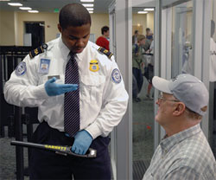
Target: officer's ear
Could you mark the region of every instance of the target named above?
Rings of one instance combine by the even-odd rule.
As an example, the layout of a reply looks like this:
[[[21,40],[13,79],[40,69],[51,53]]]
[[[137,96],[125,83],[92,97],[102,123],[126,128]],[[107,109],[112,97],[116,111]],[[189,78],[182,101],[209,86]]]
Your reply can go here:
[[[62,32],[62,26],[61,28],[60,24],[58,24],[58,28],[59,32],[63,33]]]

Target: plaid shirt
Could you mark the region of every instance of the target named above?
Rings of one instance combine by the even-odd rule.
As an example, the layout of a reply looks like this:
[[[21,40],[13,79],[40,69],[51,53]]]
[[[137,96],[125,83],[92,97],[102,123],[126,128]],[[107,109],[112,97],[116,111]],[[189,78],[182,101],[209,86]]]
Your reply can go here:
[[[216,162],[212,152],[208,143],[201,129],[199,124],[188,129],[167,138],[163,139],[157,148],[152,159],[149,167],[144,175],[143,180],[204,180],[216,180]]]

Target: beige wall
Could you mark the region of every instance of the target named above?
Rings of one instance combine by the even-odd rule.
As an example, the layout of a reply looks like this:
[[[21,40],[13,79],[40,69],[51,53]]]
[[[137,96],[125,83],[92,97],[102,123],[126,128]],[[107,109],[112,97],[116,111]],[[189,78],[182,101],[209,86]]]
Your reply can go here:
[[[132,21],[133,26],[136,26],[141,25],[143,28],[143,32],[139,32],[140,34],[144,34],[145,36],[146,32],[145,30],[147,27],[151,29],[154,34],[154,12],[150,12],[152,13],[144,14],[133,14],[133,23]]]
[[[132,22],[133,26],[140,26],[138,25],[142,26],[143,32],[139,32],[139,34],[141,34],[145,35],[145,30],[147,26],[146,21],[147,16],[144,14],[133,14],[133,17]],[[133,31],[132,33],[134,33]]]
[[[23,12],[18,12],[17,14],[17,18],[18,24],[17,22],[18,28],[18,45],[22,46],[23,44],[24,25],[25,22],[44,22],[45,26],[45,42],[47,42],[51,40],[56,38],[57,33],[59,32],[57,27],[58,21],[58,14],[56,13],[36,13],[38,14]]]
[[[100,35],[101,37],[101,27],[102,27],[106,25],[107,26],[109,26],[109,15],[107,14],[91,14],[92,22],[91,33],[95,34],[95,42],[96,40]]]
[[[58,22],[58,13],[41,13],[33,14],[25,12],[0,12],[0,45],[17,45],[21,46],[23,45],[24,23],[25,22],[33,21],[38,22],[44,22],[45,26],[45,42],[47,42],[51,40],[56,38],[57,33],[59,33],[57,26]],[[91,32],[95,34],[95,41],[101,34],[101,27],[105,25],[109,26],[109,18],[108,14],[91,14],[92,19],[92,23]]]
[[[23,45],[24,23],[25,22],[33,21],[38,22],[44,22],[45,26],[45,42],[47,42],[55,38],[56,38],[57,33],[59,33],[58,28],[57,30],[58,18],[58,13],[41,13],[33,14],[25,12],[7,12],[1,11],[0,14],[0,45],[18,45],[22,46]],[[91,14],[92,20],[92,22],[91,33],[95,34],[95,41],[101,34],[101,27],[105,25],[109,26],[109,15],[107,14]],[[143,15],[133,14],[133,25],[135,25],[140,24],[143,28],[143,34],[145,34],[145,30],[148,26],[153,32],[154,30],[154,13],[148,13],[147,15]]]
[[[147,17],[147,18],[146,22],[147,20],[146,24],[148,28],[150,28],[153,33],[154,33],[154,12],[150,12],[146,15]]]
[[[15,45],[15,14],[10,12],[0,11],[0,45]]]

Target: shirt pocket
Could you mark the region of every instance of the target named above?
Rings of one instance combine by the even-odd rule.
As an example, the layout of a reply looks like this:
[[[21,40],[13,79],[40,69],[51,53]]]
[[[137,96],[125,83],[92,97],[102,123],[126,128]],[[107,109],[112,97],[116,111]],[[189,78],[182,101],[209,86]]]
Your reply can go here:
[[[97,103],[101,102],[103,91],[104,86],[105,82],[105,76],[99,75],[88,75],[90,76],[85,75],[80,77],[80,87],[81,99],[89,103]]]
[[[38,85],[44,84],[50,79],[53,77],[56,77],[56,79],[55,83],[60,84],[64,84],[64,79],[62,75],[49,75],[45,74],[47,75],[41,75],[39,78]]]

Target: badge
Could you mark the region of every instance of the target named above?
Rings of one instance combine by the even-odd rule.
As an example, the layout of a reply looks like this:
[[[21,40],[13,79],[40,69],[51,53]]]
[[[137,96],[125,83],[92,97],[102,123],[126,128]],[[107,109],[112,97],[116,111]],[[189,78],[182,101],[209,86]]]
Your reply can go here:
[[[41,59],[40,62],[39,73],[43,74],[47,74],[49,72],[50,60],[51,59]]]
[[[16,68],[15,73],[17,76],[21,76],[21,75],[25,74],[26,70],[27,70],[26,67],[26,63],[24,62],[20,62]]]
[[[116,83],[120,83],[122,78],[121,77],[120,71],[116,68],[112,71],[112,80]]]
[[[97,72],[99,69],[98,61],[96,60],[91,60],[90,63],[90,68],[89,66],[90,71],[95,72]]]

